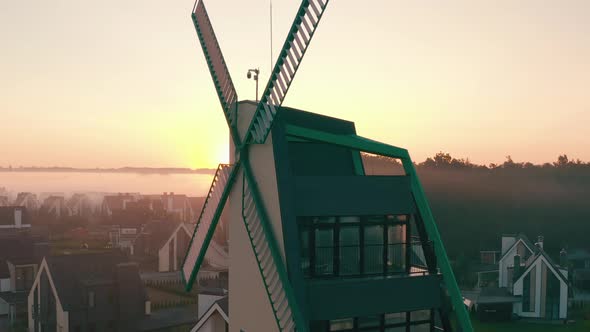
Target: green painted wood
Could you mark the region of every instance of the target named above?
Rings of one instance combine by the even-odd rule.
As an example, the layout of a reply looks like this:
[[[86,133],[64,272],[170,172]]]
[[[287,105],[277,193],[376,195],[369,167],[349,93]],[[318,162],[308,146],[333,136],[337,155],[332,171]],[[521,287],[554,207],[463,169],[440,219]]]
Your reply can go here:
[[[292,125],[286,125],[286,129],[287,135],[309,140],[328,143],[360,151],[367,152],[400,159],[408,159],[409,155],[406,149],[388,145],[361,137],[354,135],[337,135],[301,127]]]

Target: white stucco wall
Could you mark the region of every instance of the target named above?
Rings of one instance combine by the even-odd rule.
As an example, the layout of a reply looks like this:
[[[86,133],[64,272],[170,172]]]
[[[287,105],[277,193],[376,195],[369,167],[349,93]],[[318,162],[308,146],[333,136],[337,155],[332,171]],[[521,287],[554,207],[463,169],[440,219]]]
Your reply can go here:
[[[508,277],[508,268],[513,267],[514,263],[514,258],[517,253],[518,244],[511,247],[507,253],[500,259],[499,264],[499,287],[510,287],[510,281]],[[518,242],[522,243],[525,248],[529,248],[524,244],[524,241],[520,240]],[[524,263],[524,257],[521,256],[521,264]],[[516,242],[512,242],[513,245]],[[503,239],[503,243],[504,241],[504,237]]]
[[[534,277],[536,278],[535,285],[535,308],[534,312],[522,312],[522,303],[516,303],[513,307],[513,312],[520,316],[530,318],[540,318],[543,316],[541,308],[542,308],[542,295],[543,291],[542,287],[547,283],[542,282],[543,276],[543,265],[546,266],[548,275],[551,273],[556,274],[557,272],[553,266],[542,256],[539,259],[535,260],[533,264],[527,268],[526,273],[528,274],[529,269],[535,268],[535,273]],[[560,282],[560,304],[559,319],[567,319],[568,301],[568,285],[556,275],[556,276]],[[523,278],[519,278],[513,287],[514,295],[521,296],[523,293]],[[563,275],[567,278],[567,273]]]
[[[165,272],[170,271],[169,252],[169,247],[168,242],[160,248],[158,252],[158,272]]]
[[[231,332],[248,331],[276,331],[277,327],[273,312],[269,301],[247,233],[242,217],[242,171],[236,180],[226,208],[230,207],[230,257],[229,272],[231,276],[229,280],[229,303],[230,321],[229,328]],[[280,211],[278,199],[274,158],[270,134],[265,144],[251,146],[249,155],[251,166],[269,218],[273,227],[277,242],[284,257]],[[256,105],[242,104],[238,114],[239,123],[238,127],[244,132],[249,123]],[[230,157],[233,163],[234,158],[233,145],[230,149]]]

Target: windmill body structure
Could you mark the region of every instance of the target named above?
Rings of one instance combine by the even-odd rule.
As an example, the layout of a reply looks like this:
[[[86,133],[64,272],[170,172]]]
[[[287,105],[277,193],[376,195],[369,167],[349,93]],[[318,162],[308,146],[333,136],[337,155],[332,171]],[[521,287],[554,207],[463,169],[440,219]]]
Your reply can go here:
[[[215,175],[183,264],[182,275],[188,291],[192,287],[222,212],[228,212],[230,265],[229,293],[230,331],[431,331],[436,328],[446,331],[453,330],[451,315],[456,314],[456,330],[471,331],[471,325],[433,217],[408,152],[404,149],[377,142],[357,135],[354,123],[283,106],[283,101],[327,5],[329,0],[303,0],[260,101],[239,101],[227,67],[202,0],[197,0],[192,16],[230,132],[230,164],[220,165]],[[403,172],[397,175],[374,175],[364,169],[369,154],[398,160]]]

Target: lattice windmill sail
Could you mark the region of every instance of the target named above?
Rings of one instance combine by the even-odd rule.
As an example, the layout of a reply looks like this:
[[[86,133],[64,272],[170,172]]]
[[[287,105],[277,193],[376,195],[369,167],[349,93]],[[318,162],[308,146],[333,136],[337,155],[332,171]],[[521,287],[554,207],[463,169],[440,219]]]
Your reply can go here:
[[[393,327],[439,326],[444,330],[451,330],[449,306],[445,305],[449,293],[461,330],[470,332],[471,326],[435,223],[407,151],[357,136],[353,123],[285,107],[282,104],[328,4],[328,0],[306,0],[302,2],[259,102],[239,101],[235,88],[203,1],[197,0],[192,17],[231,135],[231,163],[219,165],[202,210],[181,270],[188,291],[192,288],[224,208],[229,209],[230,265],[229,305],[231,314],[230,331],[328,331],[330,326],[348,326],[353,330],[370,317],[379,317],[371,323],[380,331]],[[364,169],[362,152],[397,158],[404,164],[405,176],[371,176]],[[394,322],[400,314],[405,318]]]

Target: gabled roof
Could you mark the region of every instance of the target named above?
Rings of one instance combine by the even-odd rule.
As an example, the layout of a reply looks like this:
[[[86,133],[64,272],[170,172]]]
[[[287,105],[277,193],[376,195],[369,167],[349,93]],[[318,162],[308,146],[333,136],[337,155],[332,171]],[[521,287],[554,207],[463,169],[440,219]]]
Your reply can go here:
[[[74,208],[77,205],[85,202],[88,201],[88,196],[84,194],[78,193],[74,194],[73,194],[71,198],[67,201],[66,206],[70,208]]]
[[[520,242],[522,242],[533,254],[535,251],[535,245],[529,240],[527,236],[521,233],[520,233],[516,235],[516,237],[515,242],[512,244],[500,258],[498,261],[499,261],[503,260],[506,255]]]
[[[226,296],[213,303],[209,309],[206,312],[199,320],[195,326],[191,331],[194,332],[198,331],[213,314],[216,313],[220,314],[227,324],[229,321],[229,313],[228,296]]]
[[[147,241],[146,245],[151,249],[156,251],[160,249],[169,239],[182,224],[178,222],[167,220],[158,220],[156,221],[151,221],[145,225],[141,233],[138,237],[142,237]]]
[[[554,263],[552,259],[548,256],[544,250],[538,247],[538,251],[535,253],[535,257],[525,269],[522,274],[518,277],[517,281],[525,277],[525,275],[529,273],[532,268],[535,264],[536,261],[543,257],[544,257],[548,264],[548,266],[553,273],[564,282],[567,284],[569,283],[567,278],[561,273],[559,266]]]
[[[21,192],[20,194],[19,192],[15,201],[15,205],[20,206],[24,205],[26,200],[31,199],[36,199],[36,195],[33,194],[29,192]]]
[[[124,207],[124,201],[135,201],[135,197],[129,194],[120,194],[118,195],[110,195],[104,196],[103,204],[107,205],[110,210],[123,209]]]
[[[46,257],[46,261],[52,277],[58,296],[62,305],[66,311],[84,306],[85,304],[86,287],[90,285],[99,283],[103,284],[118,283],[118,289],[136,289],[140,286],[143,291],[143,296],[137,301],[144,301],[146,298],[145,290],[142,285],[137,265],[128,262],[128,259],[120,252],[113,251],[105,253],[81,254]]]
[[[179,223],[176,224],[178,225],[174,228],[172,230],[166,238],[162,238],[158,244],[157,243],[158,247],[155,249],[160,249],[167,244],[174,235],[179,231],[185,231],[189,239],[192,237],[194,230],[195,224]]]
[[[62,196],[50,196],[44,200],[43,205],[45,207],[49,207],[53,206],[57,204],[61,204],[65,203],[65,198]]]
[[[41,238],[32,236],[26,233],[24,233],[0,238],[0,279],[9,277],[7,261],[9,261],[15,264],[27,263],[39,263],[47,252],[41,247],[35,245],[45,240]]]

